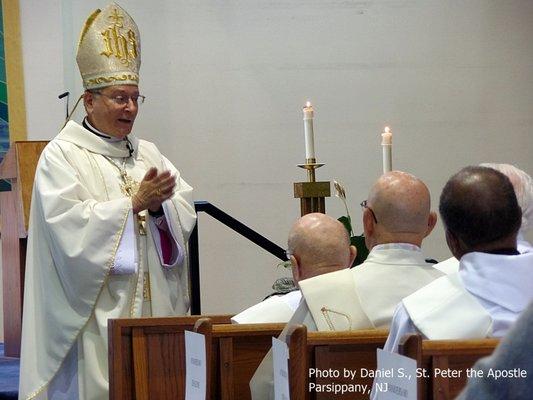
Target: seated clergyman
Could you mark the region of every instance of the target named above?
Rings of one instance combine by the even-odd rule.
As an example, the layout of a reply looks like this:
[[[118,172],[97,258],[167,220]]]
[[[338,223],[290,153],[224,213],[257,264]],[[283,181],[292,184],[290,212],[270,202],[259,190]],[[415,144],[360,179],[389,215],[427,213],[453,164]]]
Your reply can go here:
[[[296,221],[289,232],[287,253],[290,259],[295,284],[302,280],[326,273],[332,272],[349,267],[352,263],[356,255],[356,249],[350,243],[347,231],[340,222],[324,214],[318,213],[312,213],[304,216]],[[283,295],[271,297],[245,310],[232,318],[233,323],[251,323],[288,322],[301,301],[301,293],[299,289]]]
[[[307,305],[318,330],[350,330],[372,328],[385,328],[389,326],[395,307],[401,299],[429,283],[443,274],[426,261],[420,247],[425,237],[430,234],[436,222],[436,214],[430,210],[430,193],[425,184],[413,175],[399,171],[393,171],[380,177],[372,187],[367,199],[363,203],[363,223],[366,245],[371,250],[364,263],[354,268],[323,275],[301,281],[300,286]]]
[[[517,200],[522,212],[522,220],[520,228],[518,232],[517,241],[517,249],[520,253],[524,253],[533,251],[533,245],[527,240],[525,235],[533,228],[533,180],[529,174],[513,165],[508,164],[488,163],[487,162],[479,165],[492,168],[501,172],[508,177],[514,189]],[[459,266],[459,262],[454,256],[434,266],[445,273],[453,273],[458,271]]]
[[[517,234],[521,224],[521,213],[512,184],[506,176],[492,168],[480,167],[467,167],[450,178],[441,193],[439,210],[445,226],[447,243],[453,255],[460,260],[459,272],[442,277],[402,300],[395,312],[385,350],[396,351],[400,340],[406,333],[421,332],[427,339],[461,339],[503,336],[533,298],[533,252],[520,254],[517,250]]]
[[[398,171],[383,175],[373,186],[367,199],[364,203],[363,221],[366,244],[371,251],[366,261],[361,265],[351,269],[344,269],[299,281],[303,299],[287,325],[304,324],[310,330],[341,330],[386,327],[392,318],[394,308],[402,298],[444,274],[426,262],[420,248],[422,241],[432,230],[436,221],[436,215],[430,211],[430,194],[424,183],[412,175]],[[273,398],[273,379],[272,356],[270,352],[257,369],[250,383],[250,387],[253,400],[264,400]],[[283,341],[286,336],[287,327],[279,337]]]

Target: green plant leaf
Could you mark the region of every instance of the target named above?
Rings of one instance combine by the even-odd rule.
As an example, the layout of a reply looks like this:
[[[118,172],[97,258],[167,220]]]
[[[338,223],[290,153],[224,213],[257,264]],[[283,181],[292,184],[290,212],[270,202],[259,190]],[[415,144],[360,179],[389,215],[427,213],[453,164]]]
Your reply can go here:
[[[357,250],[357,255],[352,266],[352,268],[358,265],[363,263],[366,259],[369,253],[369,251],[366,246],[365,241],[364,234],[359,235],[361,236],[351,236],[350,241],[351,245],[355,246]]]
[[[291,261],[289,260],[278,263],[277,266],[278,268],[281,267],[288,269],[290,269],[292,268]]]

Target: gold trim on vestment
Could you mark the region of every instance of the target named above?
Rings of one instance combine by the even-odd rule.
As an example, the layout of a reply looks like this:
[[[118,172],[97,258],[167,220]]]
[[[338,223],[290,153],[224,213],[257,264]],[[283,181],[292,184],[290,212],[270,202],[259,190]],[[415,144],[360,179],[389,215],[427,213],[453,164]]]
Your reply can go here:
[[[142,250],[142,246],[140,242],[141,237],[139,235],[139,239],[137,243],[138,251],[138,270],[137,272],[133,295],[130,301],[130,318],[135,318],[136,305],[136,301],[139,285],[141,273],[144,273],[144,269],[140,269],[143,267],[142,260],[143,254]],[[144,275],[143,277],[143,284],[144,282]],[[142,316],[142,309],[140,314]],[[141,306],[142,308],[142,301]]]
[[[151,301],[151,293],[150,280],[150,276],[149,272],[144,272],[143,279],[143,297],[144,301]]]
[[[40,387],[29,395],[26,400],[29,400],[33,399],[40,394],[47,388],[49,384],[55,377],[57,373],[61,368],[67,355],[71,349],[73,344],[77,342],[80,334],[84,329],[93,315],[97,301],[103,289],[106,285],[111,269],[114,264],[115,257],[120,244],[120,240],[123,234],[126,224],[130,209],[127,208],[122,222],[120,231],[115,236],[115,243],[114,243],[112,256],[106,264],[107,269],[100,289],[88,317],[73,339],[69,348],[55,372],[52,374],[51,378]]]
[[[99,164],[94,156],[95,153],[88,151],[89,153],[92,157],[92,159],[100,175],[105,191],[107,200],[108,200],[109,202],[110,198],[107,188],[106,181],[103,174]],[[106,157],[105,156],[98,154],[102,157]]]

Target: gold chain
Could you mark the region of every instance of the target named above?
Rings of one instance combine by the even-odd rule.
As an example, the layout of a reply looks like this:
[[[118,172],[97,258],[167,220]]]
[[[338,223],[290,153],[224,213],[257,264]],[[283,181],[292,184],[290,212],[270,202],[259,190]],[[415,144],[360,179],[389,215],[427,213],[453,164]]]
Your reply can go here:
[[[329,315],[329,313],[336,314],[342,316],[347,319],[348,323],[348,330],[352,330],[352,322],[350,317],[346,314],[324,307],[322,307],[321,310],[323,316],[331,331],[336,331],[336,330],[333,324]]]
[[[123,158],[122,167],[118,165],[112,159],[107,156],[104,156],[105,159],[118,169],[122,182],[123,182],[120,186],[122,193],[128,197],[132,198],[139,188],[140,183],[133,179],[127,172],[125,167],[126,159],[128,158]],[[140,235],[145,236],[146,234],[146,219],[144,215],[137,214],[137,221]]]

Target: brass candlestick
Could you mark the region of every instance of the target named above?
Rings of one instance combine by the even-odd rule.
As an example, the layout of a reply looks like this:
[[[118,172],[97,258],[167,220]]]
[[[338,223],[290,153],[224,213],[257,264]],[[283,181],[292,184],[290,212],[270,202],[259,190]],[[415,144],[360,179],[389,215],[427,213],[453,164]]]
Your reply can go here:
[[[315,158],[306,159],[306,164],[298,164],[298,167],[307,170],[308,182],[294,182],[294,198],[300,198],[301,212],[301,216],[315,212],[325,213],[325,198],[331,196],[330,181],[316,182],[315,170],[326,164],[321,163],[317,163]]]

